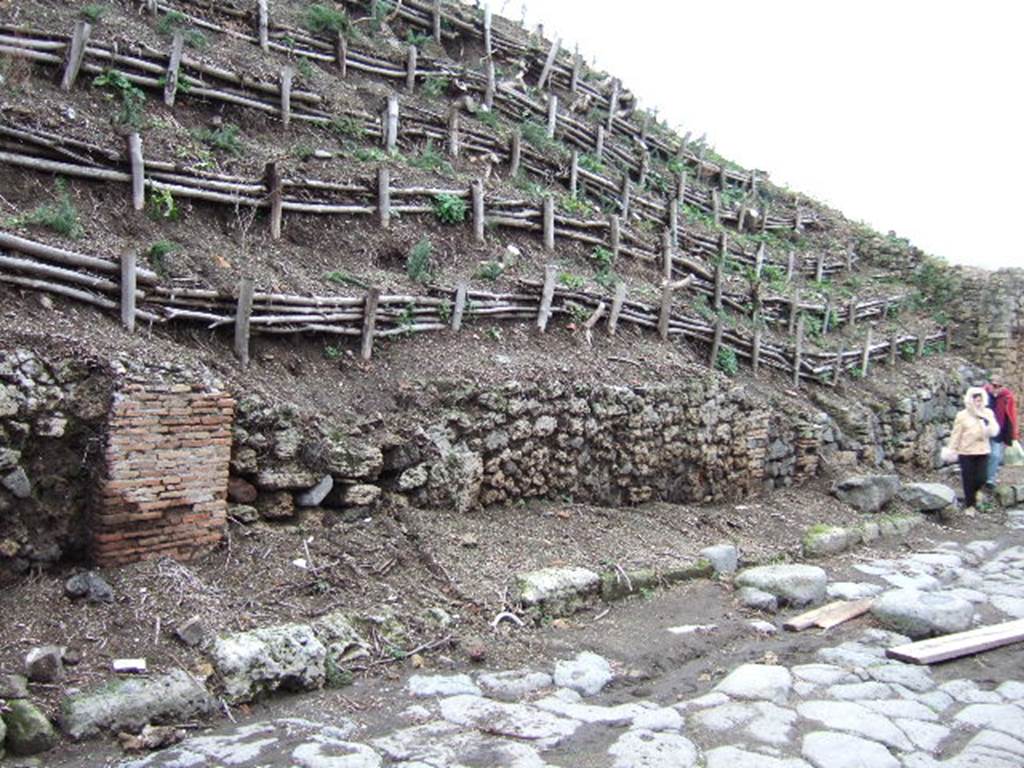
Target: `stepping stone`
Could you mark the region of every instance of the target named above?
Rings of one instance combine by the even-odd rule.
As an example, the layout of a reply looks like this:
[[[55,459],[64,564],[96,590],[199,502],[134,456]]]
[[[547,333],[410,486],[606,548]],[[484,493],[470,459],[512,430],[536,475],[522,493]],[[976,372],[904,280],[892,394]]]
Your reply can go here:
[[[860,736],[905,751],[912,749],[912,745],[905,735],[888,719],[859,704],[851,702],[817,701],[809,701],[798,705],[797,710],[802,717],[817,721],[830,728]]]
[[[450,723],[483,731],[490,734],[537,742],[544,747],[554,746],[573,734],[580,725],[579,721],[564,718],[524,704],[498,702],[471,695],[459,695],[440,700],[441,716]]]
[[[745,607],[769,613],[775,613],[778,609],[778,600],[773,594],[751,587],[743,587],[737,591],[736,596],[739,602]]]
[[[950,729],[936,723],[926,722],[914,719],[895,718],[894,722],[912,742],[916,748],[932,753],[936,752],[939,746],[951,733]]]
[[[904,486],[899,493],[899,498],[910,506],[912,510],[919,512],[932,512],[942,510],[956,503],[956,492],[948,486],[940,483],[913,483]]]
[[[876,599],[871,611],[878,621],[888,628],[907,635],[913,639],[918,639],[963,631],[970,628],[974,612],[972,604],[965,600],[943,593],[924,592],[913,589],[900,589],[887,592]]]
[[[992,729],[1015,736],[1024,733],[1024,710],[1013,704],[972,704],[965,708],[955,716],[956,721],[982,728]]]
[[[552,677],[545,673],[537,672],[525,670],[513,670],[496,673],[483,674],[478,677],[478,684],[489,693],[499,698],[508,700],[519,699],[530,693],[550,687],[553,683]]]
[[[697,765],[698,753],[696,746],[690,740],[679,734],[641,730],[630,730],[621,736],[608,750],[608,754],[615,758],[614,768],[693,768]]]
[[[705,751],[705,768],[812,768],[811,764],[799,758],[782,758],[774,757],[757,752],[752,752],[731,746],[726,746]]]
[[[744,570],[737,575],[735,582],[738,587],[751,587],[776,596],[780,603],[792,605],[797,607],[822,601],[826,593],[827,576],[824,570],[816,566],[797,564],[785,564],[783,565],[762,566]]]
[[[774,665],[746,664],[737,668],[717,685],[714,690],[728,695],[734,698],[749,700],[766,700],[781,704],[786,702],[792,687],[792,675],[786,667]]]
[[[578,654],[573,661],[560,661],[555,664],[554,681],[558,686],[573,689],[584,695],[593,695],[599,692],[614,677],[609,664],[603,657],[591,652],[584,651]]]
[[[875,596],[883,591],[883,587],[874,584],[858,582],[836,582],[827,586],[827,597],[838,600],[859,600]]]
[[[444,697],[465,694],[480,696],[482,692],[467,674],[449,676],[431,676],[415,675],[410,678],[407,685],[410,695],[417,697]]]
[[[900,768],[900,762],[882,744],[846,734],[818,731],[807,734],[802,741],[801,754],[817,768]]]
[[[728,544],[723,544],[705,548],[700,551],[700,557],[710,562],[713,569],[716,574],[729,574],[733,573],[737,570],[738,560],[738,551],[735,546]]]

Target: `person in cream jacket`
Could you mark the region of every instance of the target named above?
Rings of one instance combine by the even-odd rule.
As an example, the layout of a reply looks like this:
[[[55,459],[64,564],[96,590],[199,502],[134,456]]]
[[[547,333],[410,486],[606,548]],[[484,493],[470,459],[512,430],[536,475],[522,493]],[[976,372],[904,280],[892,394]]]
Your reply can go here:
[[[966,512],[973,513],[978,491],[986,482],[988,457],[990,453],[990,439],[999,435],[999,425],[992,410],[986,406],[987,398],[985,391],[979,387],[970,387],[964,397],[965,407],[957,413],[947,447],[947,452],[955,454],[959,463],[963,487]]]

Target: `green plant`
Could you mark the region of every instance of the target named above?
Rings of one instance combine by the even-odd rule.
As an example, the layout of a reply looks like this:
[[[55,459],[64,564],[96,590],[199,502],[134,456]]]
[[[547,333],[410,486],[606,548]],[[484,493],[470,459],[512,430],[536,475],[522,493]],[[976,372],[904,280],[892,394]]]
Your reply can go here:
[[[153,242],[146,250],[145,254],[147,258],[153,261],[160,261],[165,257],[179,250],[179,245],[172,241],[164,239]]]
[[[467,206],[464,200],[456,195],[445,193],[435,194],[433,209],[438,220],[445,224],[454,224],[464,222],[467,212]]]
[[[82,7],[80,11],[82,18],[93,24],[99,23],[108,9],[107,6],[97,3],[88,3]]]
[[[610,289],[616,286],[622,280],[612,269],[598,271],[595,275],[594,280],[597,284],[606,289]]]
[[[79,220],[78,213],[64,180],[59,178],[56,183],[57,191],[54,202],[41,204],[32,211],[15,220],[21,224],[25,224],[43,226],[71,239],[76,239],[84,235],[84,230]]]
[[[717,317],[716,313],[710,305],[706,296],[701,293],[694,297],[692,304],[694,309],[698,315],[705,320],[711,320]]]
[[[764,265],[762,268],[761,279],[774,288],[784,287],[786,271],[781,266],[775,265]]]
[[[496,342],[502,342],[502,334],[500,329],[496,327],[491,327],[487,329],[486,334],[489,339]]]
[[[613,266],[614,256],[612,251],[602,246],[596,246],[590,257],[595,263],[599,271],[604,271],[608,270]]]
[[[329,125],[330,129],[340,136],[348,138],[360,138],[364,135],[365,130],[361,123],[355,118],[347,115],[343,115],[333,118]]]
[[[420,48],[425,43],[430,40],[430,35],[423,33],[419,33],[413,30],[408,30],[406,37],[406,42],[410,45]]]
[[[300,143],[293,148],[294,153],[300,160],[305,161],[311,158],[315,153],[315,149],[308,144]]]
[[[406,332],[409,332],[415,323],[415,311],[416,307],[414,302],[408,302],[396,319],[398,326]]]
[[[580,167],[593,173],[601,175],[605,172],[605,167],[603,163],[594,156],[587,154],[583,154],[578,157],[578,164]]]
[[[558,282],[571,290],[580,290],[584,288],[586,284],[586,280],[581,276],[566,272],[561,272],[558,277]]]
[[[239,138],[240,130],[235,124],[225,124],[212,130],[206,128],[198,129],[193,133],[194,137],[205,144],[215,149],[237,156],[243,154],[243,145]]]
[[[444,95],[447,91],[449,84],[447,77],[437,76],[429,76],[424,80],[423,87],[424,94],[431,98],[438,98]]]
[[[335,270],[330,272],[326,273],[325,278],[330,282],[343,285],[348,285],[365,289],[369,286],[360,279],[341,270]]]
[[[715,362],[715,367],[731,377],[735,375],[738,371],[738,360],[735,352],[731,347],[721,346],[718,351]]]
[[[393,10],[392,5],[388,0],[373,0],[371,7],[371,14],[369,18],[369,25],[370,29],[373,34],[379,34],[382,30],[385,22],[389,13]]]
[[[171,192],[165,189],[155,190],[151,190],[146,202],[147,213],[151,219],[158,220],[177,221],[180,217],[180,210]]]
[[[497,129],[499,126],[499,118],[496,112],[492,110],[480,109],[475,114],[476,119],[482,123],[493,129]]]
[[[515,187],[526,194],[530,197],[535,199],[543,197],[545,193],[545,188],[541,185],[531,180],[524,172],[520,171],[513,179],[513,183]]]
[[[355,148],[352,152],[354,158],[359,161],[364,162],[371,162],[378,163],[387,159],[387,154],[384,150],[377,148]]]
[[[445,158],[434,146],[432,140],[428,139],[426,144],[419,154],[411,158],[409,162],[412,166],[422,170],[438,172],[444,170],[451,171],[451,166]]]
[[[504,268],[499,262],[491,261],[485,261],[480,264],[475,275],[479,278],[491,281],[497,280],[503,274]]]
[[[343,353],[341,348],[339,346],[331,345],[326,345],[323,350],[323,355],[325,359],[333,361],[340,359]]]
[[[566,194],[561,196],[559,200],[560,207],[568,213],[583,216],[589,214],[592,209],[592,204],[575,196]]]
[[[815,315],[804,313],[803,316],[804,330],[808,337],[815,339],[820,337],[824,329],[823,319]]]
[[[426,284],[431,278],[431,271],[432,244],[429,239],[423,238],[414,245],[407,256],[406,263],[406,274],[413,281]]]
[[[307,58],[301,58],[296,61],[296,69],[306,80],[313,78],[314,74],[314,67]]]
[[[116,95],[120,97],[120,108],[117,115],[117,122],[124,126],[136,129],[141,129],[143,122],[146,98],[145,93],[119,72],[108,70],[93,79],[93,86],[110,89]]]
[[[555,148],[556,142],[548,136],[546,126],[531,120],[526,120],[521,125],[521,133],[524,140],[542,152],[547,152]]]
[[[441,322],[447,324],[451,320],[452,306],[451,302],[446,299],[438,306],[438,314]]]
[[[184,42],[190,47],[198,49],[205,48],[207,43],[205,35],[198,30],[189,26],[187,17],[180,12],[172,10],[166,13],[156,25],[157,32],[169,38],[179,31],[182,33]]]
[[[572,319],[575,324],[579,325],[585,322],[589,317],[591,313],[591,310],[584,306],[575,302],[567,302],[566,306]]]
[[[313,3],[306,9],[302,19],[302,24],[306,29],[314,34],[335,33],[341,32],[346,34],[350,29],[350,23],[347,15],[344,11],[319,3]]]

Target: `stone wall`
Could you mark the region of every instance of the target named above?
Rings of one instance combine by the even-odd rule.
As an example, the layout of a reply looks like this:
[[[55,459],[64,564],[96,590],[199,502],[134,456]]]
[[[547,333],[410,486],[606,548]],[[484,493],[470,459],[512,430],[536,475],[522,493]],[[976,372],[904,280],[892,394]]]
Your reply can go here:
[[[1017,394],[1024,391],[1024,269],[1005,269],[993,272],[971,269],[960,269],[962,289],[959,303],[953,309],[956,326],[955,344],[957,351],[978,365],[1002,375]]]
[[[184,560],[211,547],[221,539],[226,518],[228,467],[231,447],[234,400],[223,393],[200,384],[172,383],[128,378],[121,383],[115,395],[107,428],[105,466],[91,528],[94,558],[99,565],[117,565],[164,555]]]

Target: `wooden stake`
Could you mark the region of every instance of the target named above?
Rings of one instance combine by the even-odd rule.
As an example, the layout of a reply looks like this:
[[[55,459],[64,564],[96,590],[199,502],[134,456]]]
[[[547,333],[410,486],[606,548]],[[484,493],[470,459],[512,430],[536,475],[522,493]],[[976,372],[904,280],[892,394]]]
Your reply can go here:
[[[687,172],[684,170],[679,172],[677,183],[677,200],[680,205],[685,205],[685,198],[687,187]]]
[[[380,296],[380,289],[372,286],[366,293],[364,304],[364,312],[362,332],[361,359],[366,361],[371,360],[374,341],[375,330]]]
[[[569,190],[570,196],[576,198],[578,194],[579,162],[579,155],[578,150],[573,149],[571,153]]]
[[[399,102],[397,96],[391,95],[387,100],[383,124],[383,142],[387,152],[392,153],[396,151],[397,147],[399,112]]]
[[[822,321],[821,330],[822,335],[826,335],[829,331],[830,327],[830,318],[832,307],[832,294],[827,294]]]
[[[868,373],[870,361],[870,355],[872,339],[872,328],[868,327],[861,359],[861,377],[865,378]]]
[[[721,349],[724,326],[723,319],[720,317],[716,320],[712,345],[710,353],[709,367],[716,368],[719,353]]]
[[[595,310],[585,322],[583,326],[585,334],[585,341],[588,346],[592,346],[592,330],[603,315],[608,306],[601,300]]]
[[[258,0],[258,31],[259,45],[264,52],[269,51],[269,35],[268,31],[269,23],[268,0]]]
[[[136,253],[132,249],[123,254],[120,261],[121,271],[121,321],[123,326],[128,333],[134,333],[135,327],[136,299],[137,280],[136,267]]]
[[[415,45],[409,44],[407,52],[406,83],[406,91],[409,93],[414,93],[416,80],[418,51]]]
[[[755,279],[760,280],[763,270],[766,248],[763,242],[758,245],[759,246],[755,256]]]
[[[91,32],[91,26],[88,22],[81,20],[76,22],[71,43],[68,47],[65,62],[65,66],[60,86],[62,91],[69,91],[73,85],[79,73]]]
[[[484,42],[485,54],[489,59],[493,57],[492,26],[492,12],[489,6],[485,7],[484,16]]]
[[[796,339],[794,356],[793,375],[793,383],[794,387],[800,387],[800,367],[802,362],[804,334],[804,317],[801,312],[797,320]]]
[[[712,213],[714,224],[721,227],[721,203],[719,191],[716,189],[711,189],[712,205]]]
[[[250,359],[249,341],[250,337],[250,323],[254,293],[254,282],[252,277],[242,277],[239,288],[239,293],[235,316],[234,341],[234,354],[244,368],[248,366]]]
[[[291,116],[291,90],[294,71],[289,65],[281,69],[280,76],[280,107],[281,117],[284,127],[289,127]]]
[[[618,216],[611,214],[608,219],[609,223],[609,237],[610,249],[612,253],[612,264],[614,265],[618,260],[621,244],[621,229],[620,220]]]
[[[833,365],[832,380],[832,385],[834,388],[838,384],[842,370],[845,353],[845,349],[840,348],[836,355]]]
[[[488,58],[486,65],[487,85],[484,98],[484,105],[488,111],[493,111],[496,88],[496,75],[495,66],[493,60]]]
[[[762,339],[762,321],[760,311],[755,311],[753,316],[752,347],[752,357],[751,361],[752,371],[755,376],[758,376],[760,362]]]
[[[476,243],[481,244],[485,242],[485,220],[484,193],[483,182],[480,180],[474,180],[471,185],[471,193],[473,217],[473,222],[474,238]]]
[[[618,110],[619,93],[620,89],[620,82],[615,78],[612,82],[612,89],[609,102],[609,113],[606,127],[608,131],[613,131],[615,115]]]
[[[547,252],[553,252],[555,244],[554,198],[549,195],[544,198],[543,205],[543,225],[544,247]]]
[[[725,267],[728,256],[728,241],[727,236],[724,232],[719,234],[719,249],[718,258],[715,265],[714,280],[714,301],[713,308],[717,311],[722,309],[723,284]]]
[[[627,293],[627,285],[623,282],[616,283],[616,289],[611,310],[608,321],[608,331],[610,335],[615,336],[620,316]]]
[[[790,310],[788,320],[788,333],[793,334],[796,332],[797,319],[799,312],[799,306],[800,300],[799,293],[790,300]]]
[[[434,42],[438,45],[442,45],[442,23],[441,0],[433,0],[432,17],[432,25]]]
[[[815,275],[815,281],[819,283],[823,282],[824,276],[824,266],[825,256],[824,252],[819,252],[817,256]]]
[[[390,169],[382,165],[378,170],[378,209],[379,223],[382,228],[386,229],[390,227]]]
[[[897,357],[898,347],[898,343],[896,337],[894,337],[890,340],[889,347],[888,362],[891,367],[895,366]]]
[[[623,221],[628,223],[630,210],[631,184],[628,174],[624,173],[621,186],[620,208]]]
[[[557,127],[558,109],[558,96],[552,93],[548,97],[548,109],[546,134],[549,139],[554,139]]]
[[[705,169],[706,146],[702,144],[700,148],[697,160],[696,178],[699,185],[703,180]]]
[[[658,330],[659,336],[662,341],[667,341],[669,337],[669,324],[671,313],[671,308],[673,293],[673,288],[669,282],[665,281],[662,286],[661,300],[659,309]]]
[[[854,328],[857,323],[857,305],[858,303],[856,297],[852,297],[848,305],[848,324],[850,328]]]
[[[270,222],[272,239],[276,240],[281,238],[283,207],[283,183],[275,161],[265,164],[264,181],[271,207]]]
[[[767,232],[767,226],[770,215],[770,208],[766,203],[762,207],[760,223],[760,234],[763,235]]]
[[[343,32],[339,30],[336,35],[335,40],[335,55],[340,78],[345,79],[347,75],[348,42]]]
[[[467,300],[467,285],[464,280],[458,284],[456,291],[455,302],[451,320],[451,328],[453,332],[459,332],[462,326],[464,313]]]
[[[639,153],[639,173],[637,183],[639,187],[643,187],[646,182],[649,169],[649,154],[646,146],[641,143],[638,145]]]
[[[666,201],[666,207],[668,211],[668,228],[671,240],[671,245],[674,249],[679,247],[679,205],[677,201],[670,199]]]
[[[174,35],[170,54],[168,67],[166,71],[163,98],[164,104],[170,107],[174,106],[178,84],[178,80],[181,60],[183,53],[184,38],[182,31],[176,31]]]
[[[662,244],[663,278],[666,281],[671,281],[672,277],[672,246],[671,231],[666,228],[662,234]]]
[[[560,49],[561,38],[556,38],[548,52],[540,77],[537,84],[537,89],[544,89],[550,76],[558,53]]]
[[[605,142],[605,135],[606,131],[604,127],[599,125],[596,129],[595,156],[600,162],[603,159]]]
[[[787,262],[786,283],[788,284],[792,282],[795,269],[795,252],[791,250],[787,254]]]
[[[552,303],[557,275],[557,267],[553,265],[548,265],[545,269],[545,278],[542,293],[541,302],[538,314],[537,325],[538,329],[541,333],[545,332],[549,320],[552,313]]]
[[[520,128],[515,128],[512,133],[511,137],[510,160],[510,176],[514,178],[519,175],[521,162],[521,153],[522,137]]]
[[[574,94],[578,92],[579,80],[580,80],[583,61],[578,51],[574,56],[574,61],[570,83],[570,92]]]
[[[131,132],[128,137],[128,153],[130,161],[132,182],[132,201],[134,210],[139,211],[143,210],[145,201],[145,168],[142,147],[142,141],[138,132]]]

